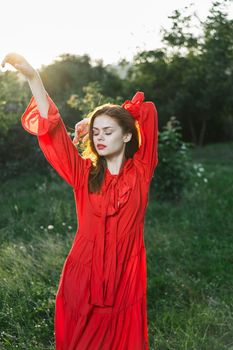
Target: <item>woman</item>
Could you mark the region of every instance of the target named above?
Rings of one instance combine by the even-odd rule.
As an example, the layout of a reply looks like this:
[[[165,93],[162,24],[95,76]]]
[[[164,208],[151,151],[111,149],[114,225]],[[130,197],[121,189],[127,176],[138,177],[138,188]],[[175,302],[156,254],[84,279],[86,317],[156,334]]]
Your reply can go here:
[[[70,251],[65,261],[60,280],[56,297],[55,316],[55,338],[56,350],[140,350],[149,349],[146,304],[146,254],[144,242],[144,227],[145,211],[147,206],[150,183],[158,161],[157,147],[158,137],[158,124],[156,108],[152,102],[143,102],[144,94],[138,91],[131,101],[127,100],[122,106],[106,104],[95,109],[90,116],[77,124],[75,138],[72,142],[67,132],[62,119],[56,106],[45,90],[38,74],[22,56],[13,53],[7,55],[3,61],[2,65],[8,62],[27,78],[33,95],[21,119],[22,124],[26,131],[37,136],[40,147],[48,161],[68,184],[73,188],[79,225]],[[86,135],[86,148],[82,157],[75,146],[81,135]]]

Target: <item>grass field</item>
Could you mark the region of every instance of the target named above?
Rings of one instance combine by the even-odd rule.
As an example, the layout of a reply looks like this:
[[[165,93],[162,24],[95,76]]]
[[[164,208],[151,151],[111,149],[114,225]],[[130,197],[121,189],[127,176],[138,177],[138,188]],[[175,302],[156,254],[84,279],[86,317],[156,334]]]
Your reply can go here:
[[[147,250],[147,287],[148,294],[147,303],[150,350],[233,350],[233,232],[232,228],[233,186],[232,172],[233,168],[233,144],[208,145],[202,149],[193,150],[193,161],[204,165],[206,181],[186,190],[184,198],[180,203],[158,202],[151,199],[147,209],[145,231],[145,242]],[[57,174],[54,181],[48,180],[45,176],[28,173],[16,179],[10,179],[1,184],[0,253],[0,349],[9,350],[17,349],[34,350],[53,349],[53,332],[54,300],[62,267],[77,228],[76,215],[72,189]]]

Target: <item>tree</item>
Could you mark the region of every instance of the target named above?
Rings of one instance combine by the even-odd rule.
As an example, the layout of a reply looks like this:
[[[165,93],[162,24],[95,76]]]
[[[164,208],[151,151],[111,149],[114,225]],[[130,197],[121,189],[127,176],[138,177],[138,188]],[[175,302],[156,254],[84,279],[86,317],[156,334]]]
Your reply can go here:
[[[120,93],[122,86],[122,82],[118,76],[112,72],[109,72],[105,66],[104,68],[102,61],[96,61],[95,66],[89,55],[78,56],[78,55],[63,54],[50,65],[42,68],[41,72],[41,76],[46,88],[51,95],[52,96],[59,101],[59,107],[64,115],[70,113],[70,109],[67,109],[67,101],[72,94],[77,94],[81,96],[83,95],[83,87],[88,85],[91,82],[98,82],[100,85],[104,95],[113,97],[116,94]]]
[[[131,85],[146,92],[147,97],[155,101],[160,113],[160,123],[165,125],[170,116],[175,115],[182,124],[184,138],[189,139],[196,144],[201,145],[207,142],[221,141],[232,137],[233,130],[228,127],[232,125],[233,105],[233,75],[233,59],[233,21],[227,16],[227,0],[220,2],[214,2],[206,22],[201,22],[195,13],[189,15],[187,7],[183,12],[176,10],[171,17],[172,23],[170,30],[162,29],[164,48],[155,50],[141,52],[134,57],[134,63],[128,75],[129,80]],[[199,24],[201,30],[197,35],[193,35],[193,25]]]

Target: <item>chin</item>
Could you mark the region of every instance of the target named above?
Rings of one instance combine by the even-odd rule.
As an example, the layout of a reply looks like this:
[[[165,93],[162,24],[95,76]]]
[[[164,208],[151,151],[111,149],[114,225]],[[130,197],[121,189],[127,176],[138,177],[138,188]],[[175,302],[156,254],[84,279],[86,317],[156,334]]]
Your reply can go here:
[[[107,155],[107,153],[105,149],[100,150],[96,149],[98,154],[100,155],[104,154]]]

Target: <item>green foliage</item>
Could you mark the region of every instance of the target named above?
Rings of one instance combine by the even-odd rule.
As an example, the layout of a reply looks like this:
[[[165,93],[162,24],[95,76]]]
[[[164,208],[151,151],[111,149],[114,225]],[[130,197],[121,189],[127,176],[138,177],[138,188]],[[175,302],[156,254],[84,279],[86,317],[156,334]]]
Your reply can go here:
[[[185,188],[190,180],[191,159],[189,150],[193,144],[183,142],[180,131],[181,127],[179,121],[175,117],[171,117],[169,121],[162,132],[159,132],[158,143],[158,149],[159,161],[156,170],[152,179],[152,190],[153,194],[157,200],[164,200],[177,201],[181,199]]]
[[[47,177],[30,172],[19,177],[6,181],[1,188],[1,193],[4,199],[1,203],[1,211],[0,226],[1,230],[0,241],[0,272],[1,276],[0,289],[0,306],[1,310],[0,323],[0,348],[5,350],[18,349],[27,349],[31,350],[52,349],[54,325],[53,321],[55,296],[64,259],[71,245],[75,227],[75,210],[72,200],[72,192],[67,184],[61,180],[59,186],[54,182],[49,181]],[[59,180],[56,173],[56,179]]]
[[[25,99],[27,95],[27,91],[23,92],[21,89],[23,83],[19,81],[17,74],[13,72],[8,72],[4,73],[4,74],[0,72],[0,137],[6,136],[10,128],[18,122],[20,112],[22,112],[23,108],[23,104]]]
[[[30,94],[29,89],[23,80],[20,80],[16,73],[11,72],[0,74],[0,156],[1,180],[3,180],[13,176],[16,176],[29,168],[42,171],[41,165],[45,164],[45,162],[41,155],[35,138],[30,135],[27,135],[21,124],[20,118],[25,109],[26,103],[28,103],[30,99]]]
[[[154,306],[148,311],[152,321],[150,328],[152,332],[150,336],[152,349],[211,349],[216,350],[223,349],[228,350],[232,339],[232,298],[228,293],[233,284],[232,275],[231,252],[233,244],[231,230],[231,207],[233,203],[231,174],[232,170],[232,143],[226,144],[213,145],[191,150],[193,164],[199,164],[203,162],[208,182],[200,181],[197,187],[193,184],[186,190],[183,199],[178,203],[151,201],[147,214],[146,244],[147,248],[148,274],[148,288],[149,304]],[[224,154],[224,162],[220,161]]]
[[[16,124],[11,126],[6,135],[3,135],[0,139],[0,154],[1,176],[1,180],[5,180],[11,177],[18,176],[26,172],[30,169],[41,174],[48,174],[48,170],[49,166],[43,154],[38,145],[37,137],[31,135],[25,132],[19,120]]]
[[[82,113],[82,117],[86,117],[97,107],[103,104],[108,103],[114,103],[118,104],[122,103],[122,98],[118,96],[114,98],[107,96],[103,94],[103,89],[99,83],[97,82],[90,82],[88,85],[83,87],[82,90],[82,95],[74,94],[72,94],[67,102],[70,107],[80,111]]]
[[[229,2],[224,0],[220,2],[214,2],[206,21],[201,23],[195,12],[190,14],[190,10],[187,6],[183,11],[176,10],[170,18],[172,22],[171,28],[162,31],[165,46],[163,49],[140,52],[134,58],[133,64],[128,77],[132,85],[145,91],[147,96],[159,106],[160,119],[164,125],[171,115],[175,115],[182,124],[183,135],[184,139],[190,140],[197,145],[202,145],[208,142],[230,140],[233,136],[233,71],[232,67],[233,57],[233,20],[228,18],[227,6]],[[193,29],[199,27],[199,33],[195,36]]]
[[[122,87],[122,80],[115,74],[104,67],[101,61],[94,63],[88,55],[81,56],[77,55],[64,54],[60,56],[51,64],[47,66],[44,66],[40,73],[47,90],[51,95],[51,96],[59,101],[59,107],[62,114],[67,114],[71,112],[66,103],[69,98],[72,94],[76,94],[82,97],[85,93],[82,89],[90,83],[98,82],[102,90],[104,95],[113,97],[121,91]]]
[[[174,48],[178,48],[179,51],[182,47],[183,52],[186,48],[186,52],[189,52],[191,48],[191,50],[197,51],[199,47],[199,38],[195,36],[191,30],[191,22],[194,16],[197,20],[197,16],[195,13],[193,14],[186,13],[186,10],[191,8],[189,7],[185,7],[185,11],[175,10],[171,16],[167,17],[172,20],[172,24],[170,30],[162,28],[162,34],[163,42],[168,43],[174,51]],[[200,19],[198,24],[200,25]]]

